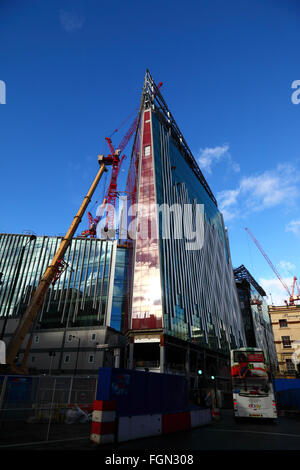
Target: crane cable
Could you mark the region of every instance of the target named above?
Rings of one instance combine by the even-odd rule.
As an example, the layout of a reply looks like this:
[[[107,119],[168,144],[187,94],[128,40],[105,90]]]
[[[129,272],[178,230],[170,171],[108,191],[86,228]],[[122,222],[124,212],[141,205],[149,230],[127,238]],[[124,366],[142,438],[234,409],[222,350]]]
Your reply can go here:
[[[136,114],[136,113],[139,109],[139,107],[136,107],[133,112],[130,113],[121,123],[118,128],[115,129],[109,137],[110,138],[117,132],[119,131],[121,127],[123,127],[124,124],[131,118],[132,118],[132,116]]]
[[[136,114],[136,113],[139,109],[139,107],[136,107],[121,123],[118,128],[115,129],[109,137],[110,138],[121,129],[124,125],[132,116]],[[103,190],[101,194],[100,200],[103,202],[104,198],[107,193],[108,189],[107,184],[107,173],[105,173],[104,178]],[[91,212],[94,212],[95,205],[98,203],[98,200],[96,200],[91,209]]]

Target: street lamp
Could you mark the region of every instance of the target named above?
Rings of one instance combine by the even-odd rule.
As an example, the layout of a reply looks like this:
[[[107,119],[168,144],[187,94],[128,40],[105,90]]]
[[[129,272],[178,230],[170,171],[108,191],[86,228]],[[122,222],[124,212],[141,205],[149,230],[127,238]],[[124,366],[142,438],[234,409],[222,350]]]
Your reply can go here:
[[[218,407],[218,403],[217,390],[216,377],[213,375],[211,375],[211,380],[213,381],[214,385],[215,401],[215,406]]]
[[[73,335],[72,336],[73,338],[78,340],[78,345],[77,349],[76,362],[75,366],[74,375],[76,375],[77,370],[78,358],[80,346],[81,339],[80,338]]]
[[[7,310],[3,324],[1,335],[0,339],[3,339],[9,314],[9,312],[12,302],[16,287],[21,267],[22,262],[24,255],[25,249],[26,247],[31,241],[36,240],[37,237],[35,235],[31,235],[28,241],[25,245],[23,245],[20,253],[18,262],[14,275],[14,280],[8,302]]]

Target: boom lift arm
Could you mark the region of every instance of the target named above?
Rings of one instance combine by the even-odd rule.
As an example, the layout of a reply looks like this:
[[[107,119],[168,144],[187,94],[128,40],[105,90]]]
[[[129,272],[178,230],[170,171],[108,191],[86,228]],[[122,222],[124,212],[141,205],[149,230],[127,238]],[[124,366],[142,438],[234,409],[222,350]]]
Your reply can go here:
[[[61,262],[70,244],[85,211],[98,184],[104,172],[107,171],[105,163],[107,163],[105,160],[103,155],[99,155],[98,160],[100,167],[96,177],[91,186],[69,228],[50,264],[47,268],[42,278],[39,283],[30,303],[10,341],[7,348],[6,362],[11,371],[17,373],[26,373],[27,371],[18,369],[14,364],[15,359],[29,330],[42,306],[45,296],[59,268]]]

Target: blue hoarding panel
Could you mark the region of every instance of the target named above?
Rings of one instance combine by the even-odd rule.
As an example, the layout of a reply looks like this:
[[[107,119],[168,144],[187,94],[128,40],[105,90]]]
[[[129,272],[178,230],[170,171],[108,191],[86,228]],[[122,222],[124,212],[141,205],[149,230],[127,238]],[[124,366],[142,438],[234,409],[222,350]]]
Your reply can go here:
[[[282,391],[276,393],[277,403],[280,409],[285,410],[296,410],[300,411],[300,390],[299,388],[297,389],[292,389],[280,390]]]
[[[146,397],[147,403],[150,403],[149,407],[152,411],[152,413],[156,411],[160,411],[162,408],[162,396],[163,384],[161,376],[163,374],[158,374],[152,373],[148,378],[148,383],[146,391]]]
[[[274,385],[278,407],[282,410],[296,410],[300,411],[300,379],[274,379]]]
[[[188,402],[187,382],[185,378],[180,376],[124,369],[108,368],[99,368],[98,386],[96,400],[116,400],[117,404],[117,413],[119,416],[126,415],[149,414],[186,409]]]
[[[111,380],[112,368],[109,368],[103,367],[99,369],[99,378],[97,386],[96,400],[110,400],[111,391]],[[100,379],[101,376],[101,381]]]
[[[7,401],[10,402],[19,403],[23,404],[30,401],[31,397],[32,389],[32,377],[15,376],[11,376],[8,378],[7,391]]]
[[[300,387],[300,379],[274,379],[274,387],[276,392],[279,392],[283,390],[294,389],[299,389]]]

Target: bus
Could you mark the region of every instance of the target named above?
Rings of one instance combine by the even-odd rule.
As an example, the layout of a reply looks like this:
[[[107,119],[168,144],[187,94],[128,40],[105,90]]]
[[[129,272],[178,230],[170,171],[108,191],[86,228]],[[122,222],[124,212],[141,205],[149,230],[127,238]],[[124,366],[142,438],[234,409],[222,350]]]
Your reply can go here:
[[[234,413],[235,420],[242,418],[264,418],[274,420],[277,418],[277,413],[276,404],[271,376],[263,350],[256,348],[239,348],[230,351],[231,367],[231,377],[233,397]]]

